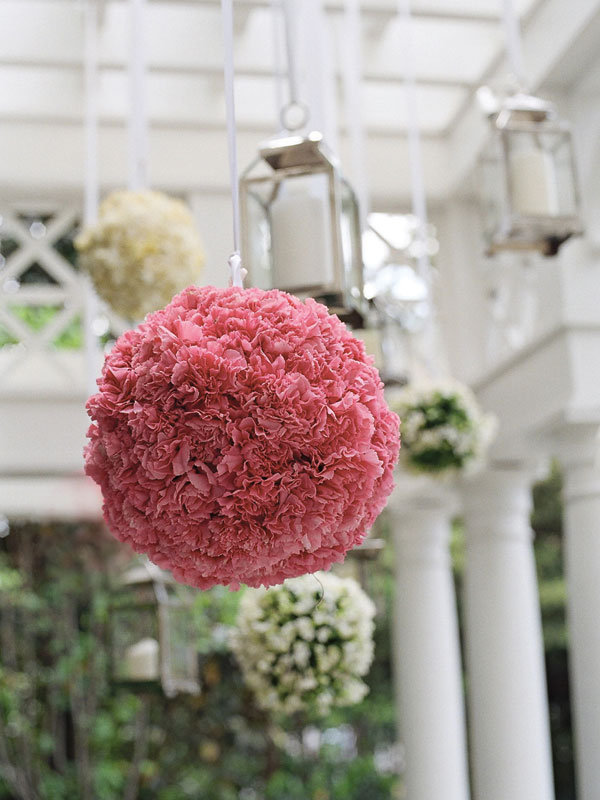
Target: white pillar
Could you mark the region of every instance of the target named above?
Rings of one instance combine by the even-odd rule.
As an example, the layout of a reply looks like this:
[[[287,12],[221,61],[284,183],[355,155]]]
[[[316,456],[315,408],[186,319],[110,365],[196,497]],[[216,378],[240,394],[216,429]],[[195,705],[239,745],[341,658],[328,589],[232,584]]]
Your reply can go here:
[[[388,507],[394,534],[396,557],[396,587],[394,625],[394,644],[397,690],[398,716],[405,750],[406,768],[405,772],[406,796],[411,800],[469,800],[466,754],[464,708],[455,597],[448,546],[453,505],[451,496],[430,481],[423,481],[421,490],[407,498],[397,491]],[[412,479],[399,479],[401,486]]]
[[[571,680],[578,792],[580,800],[597,800],[600,796],[600,474],[598,440],[598,425],[568,425],[561,436],[559,453],[564,471],[564,495],[565,551],[567,582]]]
[[[471,755],[474,795],[477,800],[550,800],[554,797],[547,696],[539,598],[529,517],[531,507],[530,472],[513,464],[491,469],[464,483],[464,512],[466,532],[465,625]]]

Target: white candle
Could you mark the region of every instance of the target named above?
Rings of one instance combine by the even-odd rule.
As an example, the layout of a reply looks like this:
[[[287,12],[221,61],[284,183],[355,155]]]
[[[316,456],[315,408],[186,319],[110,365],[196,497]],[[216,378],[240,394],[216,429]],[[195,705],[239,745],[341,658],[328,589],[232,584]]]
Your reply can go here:
[[[515,212],[524,216],[547,215],[558,215],[560,209],[559,205],[558,190],[554,164],[550,154],[531,145],[525,148],[519,149],[511,153],[510,164],[510,174],[512,189],[512,207]]]
[[[273,284],[275,288],[292,291],[332,284],[334,276],[333,254],[327,186],[317,180],[309,178],[296,178],[289,181],[271,207],[271,243],[273,270]]]
[[[153,638],[145,638],[127,648],[124,659],[124,678],[131,680],[149,681],[158,679],[160,674],[159,669],[159,644],[157,640]]]

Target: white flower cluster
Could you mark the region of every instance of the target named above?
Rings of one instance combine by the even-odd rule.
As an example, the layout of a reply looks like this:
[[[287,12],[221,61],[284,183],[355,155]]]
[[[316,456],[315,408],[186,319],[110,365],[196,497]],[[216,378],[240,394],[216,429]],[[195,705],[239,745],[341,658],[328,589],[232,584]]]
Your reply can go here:
[[[191,213],[182,202],[159,192],[147,190],[143,191],[118,191],[109,195],[101,204],[97,223],[80,233],[75,242],[82,268],[89,273],[99,295],[118,313],[129,320],[138,320],[147,313],[159,309],[169,302],[174,294],[197,281],[204,262],[204,253]]]
[[[443,476],[455,474],[462,471],[472,472],[480,466],[496,433],[497,423],[493,415],[483,413],[470,389],[463,384],[448,381],[441,383],[410,385],[399,394],[391,404],[394,411],[400,415],[402,439],[401,460],[412,471]]]
[[[232,646],[247,685],[254,693],[258,704],[266,710],[290,714],[305,709],[321,715],[327,714],[332,707],[356,704],[367,694],[368,688],[361,678],[368,672],[373,656],[373,637],[375,606],[355,580],[326,573],[316,573],[323,589],[312,574],[290,579],[271,589],[254,589],[246,591],[241,601],[236,628],[232,635]]]

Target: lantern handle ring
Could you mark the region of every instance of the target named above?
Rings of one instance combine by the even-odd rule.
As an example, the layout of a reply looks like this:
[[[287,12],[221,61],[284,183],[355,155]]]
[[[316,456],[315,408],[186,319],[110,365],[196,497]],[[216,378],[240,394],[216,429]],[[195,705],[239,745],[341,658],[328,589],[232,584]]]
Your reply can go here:
[[[280,121],[283,127],[290,132],[298,131],[306,125],[309,119],[310,113],[307,105],[299,101],[291,101],[282,108],[280,114]]]

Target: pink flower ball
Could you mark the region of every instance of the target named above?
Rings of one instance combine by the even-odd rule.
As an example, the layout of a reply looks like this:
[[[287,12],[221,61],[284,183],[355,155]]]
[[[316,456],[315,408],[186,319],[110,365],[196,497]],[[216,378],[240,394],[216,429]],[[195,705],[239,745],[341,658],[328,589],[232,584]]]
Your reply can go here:
[[[385,403],[381,380],[363,346],[326,307],[312,300],[303,301],[277,290],[190,287],[175,297],[167,307],[148,316],[142,324],[121,336],[105,361],[98,392],[86,404],[92,420],[85,452],[87,473],[102,487],[105,520],[116,537],[172,572],[176,580],[205,589],[217,585],[271,586],[291,577],[328,568],[362,540],[393,490],[393,468],[399,452],[399,420]]]

